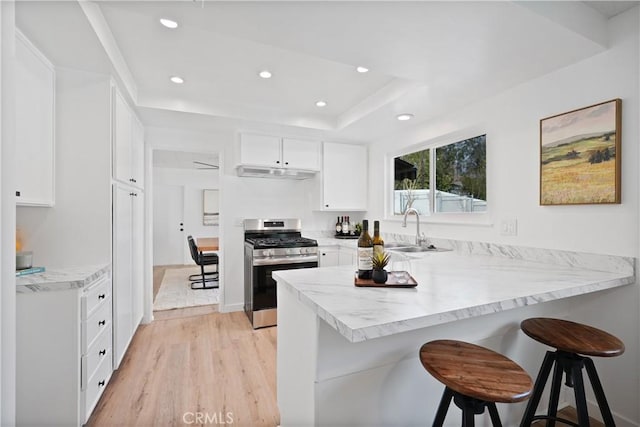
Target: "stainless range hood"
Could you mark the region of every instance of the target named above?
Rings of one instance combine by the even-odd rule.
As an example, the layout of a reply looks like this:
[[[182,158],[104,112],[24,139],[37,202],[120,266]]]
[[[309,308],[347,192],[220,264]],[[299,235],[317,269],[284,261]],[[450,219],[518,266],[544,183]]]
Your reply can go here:
[[[236,169],[238,176],[247,177],[274,178],[299,180],[313,178],[317,172],[315,171],[297,169],[279,168],[260,166],[238,165]]]

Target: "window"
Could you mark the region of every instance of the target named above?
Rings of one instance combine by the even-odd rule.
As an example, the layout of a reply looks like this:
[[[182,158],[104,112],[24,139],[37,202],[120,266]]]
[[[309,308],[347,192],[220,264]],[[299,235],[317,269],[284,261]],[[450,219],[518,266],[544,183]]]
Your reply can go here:
[[[417,209],[420,214],[459,212],[486,212],[487,207],[486,196],[486,135],[482,135],[441,146],[428,148],[395,157],[393,165],[394,170],[393,215],[401,215],[410,207]]]

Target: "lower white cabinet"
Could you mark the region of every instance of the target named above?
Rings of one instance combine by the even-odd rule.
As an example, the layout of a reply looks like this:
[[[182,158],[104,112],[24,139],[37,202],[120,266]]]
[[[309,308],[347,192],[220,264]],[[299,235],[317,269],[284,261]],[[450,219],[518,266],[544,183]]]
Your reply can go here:
[[[113,184],[113,266],[114,274],[113,278],[114,306],[114,367],[118,368],[121,361],[142,318],[143,255],[142,246],[144,241],[143,236],[143,225],[144,193],[140,191],[121,184]]]
[[[355,249],[353,248],[338,246],[328,246],[324,247],[320,246],[318,249],[319,258],[318,265],[320,267],[327,267],[343,265],[355,265]]]
[[[42,290],[17,294],[16,325],[16,421],[17,425],[54,425],[77,426],[86,423],[111,377],[113,369],[112,360],[112,285],[110,272],[103,273],[83,287],[77,287],[77,282],[71,283],[59,290]]]
[[[335,266],[339,265],[339,247],[319,247],[318,250],[319,257],[318,260],[318,267],[328,267]]]

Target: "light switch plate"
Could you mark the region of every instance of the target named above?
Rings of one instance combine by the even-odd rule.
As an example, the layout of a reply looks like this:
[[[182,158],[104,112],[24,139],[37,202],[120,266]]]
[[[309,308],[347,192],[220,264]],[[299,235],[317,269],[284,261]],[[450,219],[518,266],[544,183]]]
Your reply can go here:
[[[501,221],[501,225],[500,234],[504,236],[516,236],[517,234],[517,221],[514,217],[509,219],[504,219]]]

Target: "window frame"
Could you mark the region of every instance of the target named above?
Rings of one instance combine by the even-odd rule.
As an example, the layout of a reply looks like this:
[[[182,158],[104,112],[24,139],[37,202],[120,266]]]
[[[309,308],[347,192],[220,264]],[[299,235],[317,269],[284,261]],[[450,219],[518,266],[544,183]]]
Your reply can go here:
[[[489,132],[484,128],[469,128],[464,130],[425,140],[387,153],[386,157],[385,190],[385,219],[393,221],[403,221],[404,214],[394,214],[394,161],[396,157],[427,149],[429,150],[429,189],[435,189],[436,181],[436,149],[445,146],[457,143],[480,136],[485,135],[485,144],[488,149],[488,138]],[[489,202],[490,197],[489,174],[489,150],[486,150],[486,183],[487,207],[485,211],[475,212],[435,212],[435,191],[429,191],[429,214],[420,214],[420,221],[447,224],[464,224],[492,226],[490,214],[491,206]]]

